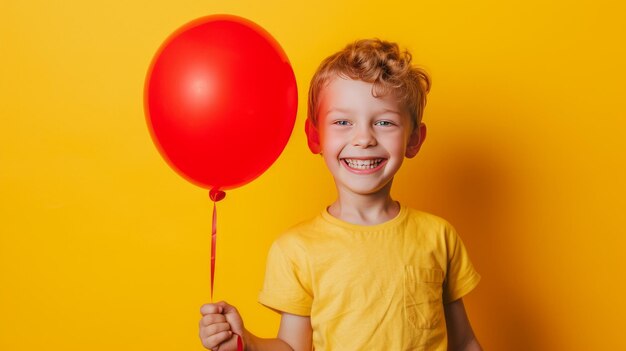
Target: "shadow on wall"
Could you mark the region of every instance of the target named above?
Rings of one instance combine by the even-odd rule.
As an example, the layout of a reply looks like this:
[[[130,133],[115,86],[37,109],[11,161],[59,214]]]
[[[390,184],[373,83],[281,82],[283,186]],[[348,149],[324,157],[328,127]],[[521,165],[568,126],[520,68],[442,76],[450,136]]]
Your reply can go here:
[[[527,252],[521,243],[527,227],[524,207],[530,205],[522,201],[522,192],[527,191],[520,159],[507,149],[507,141],[486,143],[466,136],[450,142],[435,159],[409,162],[404,176],[396,180],[402,192],[399,198],[411,206],[442,216],[453,224],[461,236],[482,279],[477,289],[465,298],[472,324],[484,348],[488,350],[526,351],[531,350],[556,350],[560,343],[550,331],[558,327],[557,322],[538,307],[546,289],[533,285],[533,274],[525,263],[533,259],[532,252]]]

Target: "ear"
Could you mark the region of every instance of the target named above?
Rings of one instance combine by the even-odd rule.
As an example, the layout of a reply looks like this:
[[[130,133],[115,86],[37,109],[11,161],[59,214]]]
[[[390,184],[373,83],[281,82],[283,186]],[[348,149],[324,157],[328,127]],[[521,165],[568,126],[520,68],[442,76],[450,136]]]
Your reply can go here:
[[[418,153],[426,137],[426,126],[423,122],[418,127],[414,128],[408,140],[405,155],[407,158],[411,158],[415,157]]]
[[[312,153],[317,154],[321,153],[321,148],[319,138],[319,133],[317,128],[309,118],[307,118],[305,124],[305,130],[307,137],[308,146]]]

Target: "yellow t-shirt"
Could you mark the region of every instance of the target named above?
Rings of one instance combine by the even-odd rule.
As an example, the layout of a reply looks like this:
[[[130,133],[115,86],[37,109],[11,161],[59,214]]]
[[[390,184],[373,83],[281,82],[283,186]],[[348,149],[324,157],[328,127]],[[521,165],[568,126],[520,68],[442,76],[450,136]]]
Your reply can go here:
[[[266,275],[259,302],[273,309],[297,315],[310,316],[313,330],[313,343],[316,351],[385,350],[447,350],[447,339],[443,304],[457,300],[472,290],[477,284],[480,278],[470,262],[465,247],[452,226],[441,218],[402,206],[399,214],[392,220],[378,225],[368,226],[350,224],[333,217],[326,211],[311,220],[293,227],[275,241],[268,254]]]

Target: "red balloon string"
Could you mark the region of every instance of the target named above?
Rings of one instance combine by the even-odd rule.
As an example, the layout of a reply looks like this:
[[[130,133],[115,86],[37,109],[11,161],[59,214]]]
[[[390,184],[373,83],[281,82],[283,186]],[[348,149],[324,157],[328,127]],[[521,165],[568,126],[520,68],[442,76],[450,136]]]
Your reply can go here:
[[[216,246],[217,232],[217,217],[216,204],[214,201],[213,205],[212,224],[211,247],[211,268],[210,287],[211,301],[213,302],[214,283],[215,271]]]
[[[211,301],[213,301],[214,283],[215,272],[216,252],[217,228],[217,214],[216,203],[221,200],[225,197],[225,193],[216,189],[212,189],[209,194],[210,197],[213,202],[212,224],[211,247],[211,279],[210,285]],[[239,334],[235,334],[237,338],[237,351],[243,351],[244,349],[242,338]]]
[[[237,335],[237,351],[242,351],[244,350],[242,338],[241,336]]]
[[[211,247],[211,268],[210,287],[211,301],[213,301],[214,285],[215,272],[216,258],[216,252],[217,230],[217,214],[216,203],[224,198],[226,193],[217,189],[211,189],[209,195],[210,198],[213,202],[212,224]]]

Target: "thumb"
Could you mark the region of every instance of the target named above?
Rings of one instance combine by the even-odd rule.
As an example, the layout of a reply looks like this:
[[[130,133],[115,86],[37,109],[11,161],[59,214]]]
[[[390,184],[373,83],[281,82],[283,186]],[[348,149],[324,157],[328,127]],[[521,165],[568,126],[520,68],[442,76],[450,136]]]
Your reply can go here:
[[[213,304],[215,306],[216,312],[217,313],[223,314],[226,313],[227,310],[231,310],[234,307],[226,302],[227,301],[220,301]]]
[[[221,313],[225,316],[226,320],[230,325],[232,330],[235,334],[242,335],[244,331],[244,327],[242,318],[236,307],[228,304],[223,304],[223,310]]]

